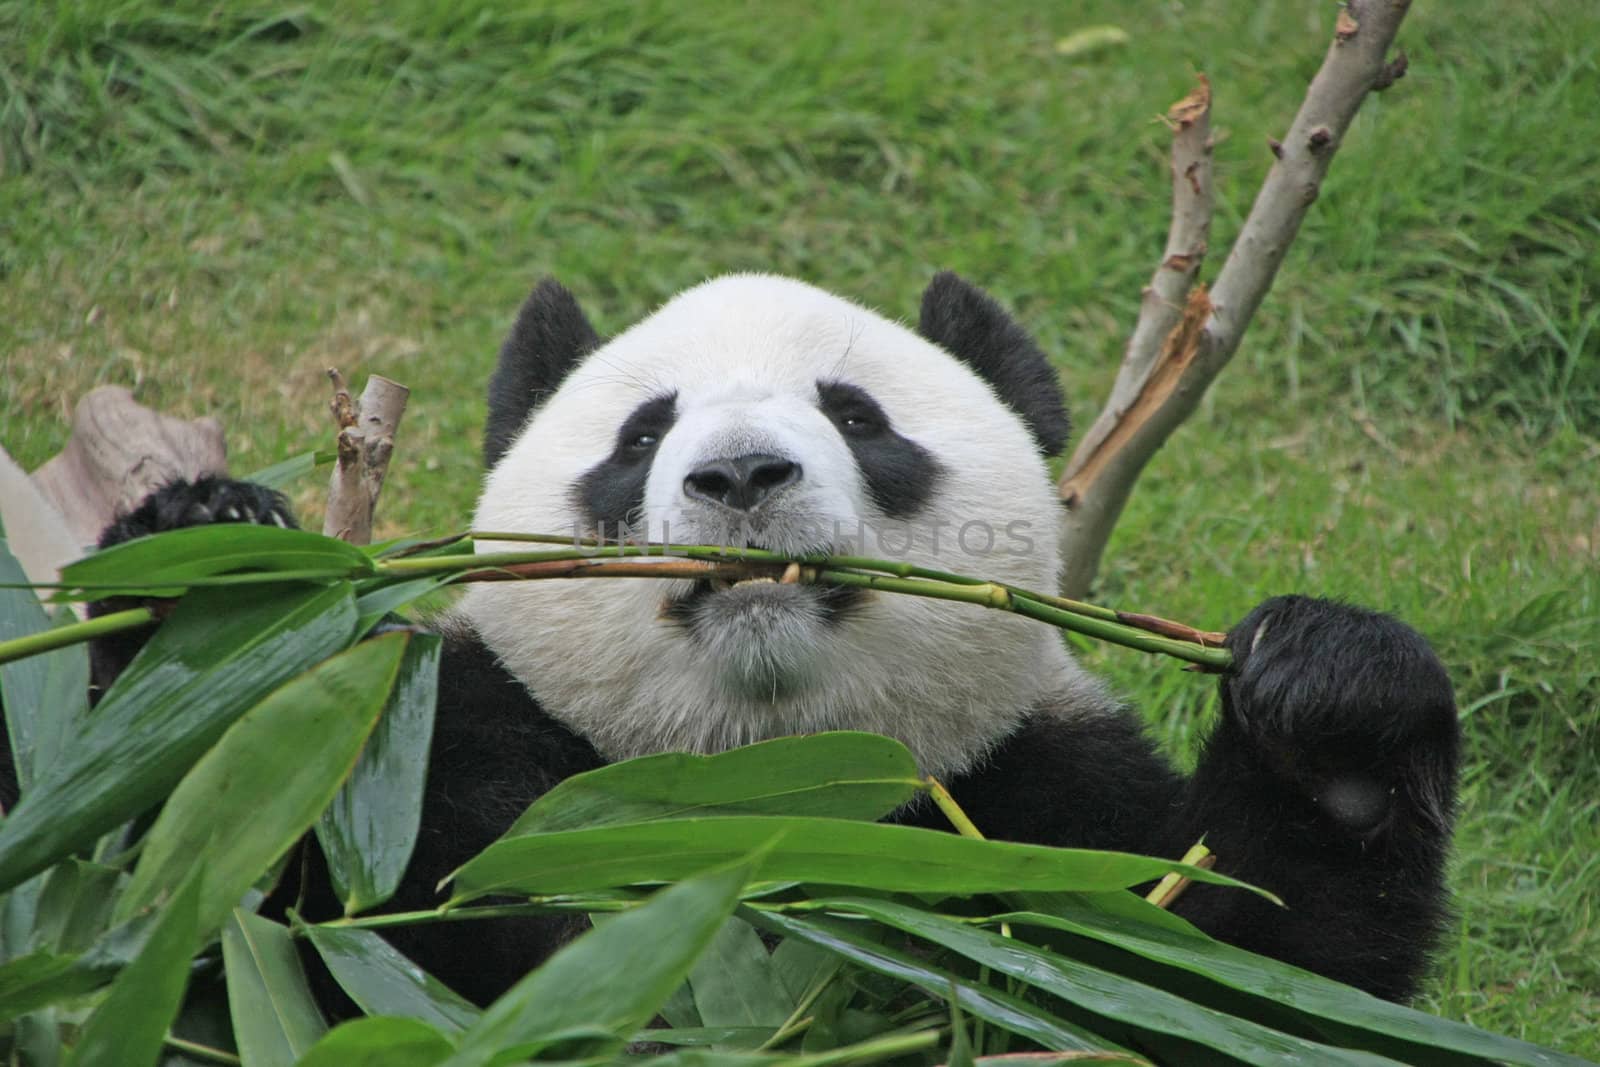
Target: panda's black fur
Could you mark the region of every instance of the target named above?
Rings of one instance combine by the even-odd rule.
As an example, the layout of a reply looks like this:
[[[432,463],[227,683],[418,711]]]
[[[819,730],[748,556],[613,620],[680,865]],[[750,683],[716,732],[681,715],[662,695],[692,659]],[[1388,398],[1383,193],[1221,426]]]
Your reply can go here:
[[[1177,772],[1153,748],[1134,715],[1110,705],[1028,706],[1016,712],[1005,731],[948,777],[947,786],[978,825],[992,838],[1178,856],[1203,836],[1222,871],[1274,890],[1289,906],[1280,909],[1251,894],[1196,884],[1175,909],[1217,937],[1399,1000],[1413,993],[1447,910],[1443,878],[1455,801],[1458,730],[1451,686],[1437,658],[1416,632],[1387,616],[1329,601],[1290,596],[1265,601],[1230,632],[1237,668],[1221,679],[1221,714],[1190,777]],[[445,646],[423,822],[415,854],[393,909],[431,908],[439,880],[497,837],[532,801],[566,777],[604,764],[603,745],[547,711],[466,618],[443,623]],[[1058,381],[1040,350],[995,302],[954,275],[939,274],[924,296],[920,333],[974,370],[1024,425],[1040,453],[1056,454],[1066,440],[1067,420]],[[503,461],[530,421],[602,341],[567,290],[547,280],[525,302],[490,385],[484,455],[491,466]],[[487,1002],[574,934],[575,920],[498,920],[396,929],[387,936],[429,971],[476,1002]],[[245,483],[209,480],[171,485],[107,531],[106,544],[156,530],[209,521],[289,521],[280,498]],[[97,649],[96,680],[105,683],[135,649],[128,645]],[[904,822],[944,828],[932,809],[912,808],[897,816]],[[314,855],[309,860],[311,904],[327,892]],[[7,752],[0,798],[8,807],[17,797]],[[897,475],[902,483],[939,476],[937,453],[926,470]]]

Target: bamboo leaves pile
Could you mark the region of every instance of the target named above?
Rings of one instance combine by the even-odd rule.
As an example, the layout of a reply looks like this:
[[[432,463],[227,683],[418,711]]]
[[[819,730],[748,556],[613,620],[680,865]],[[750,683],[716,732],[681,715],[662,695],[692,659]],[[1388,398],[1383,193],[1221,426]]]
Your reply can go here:
[[[1422,1014],[1216,942],[1127,890],[1177,870],[1222,892],[1254,892],[1212,872],[1145,857],[987,841],[877,821],[932,788],[897,741],[851,732],[782,739],[714,756],[648,756],[569,779],[530,807],[500,839],[459,869],[429,911],[382,912],[414,845],[439,652],[436,637],[374,624],[410,599],[468,572],[460,543],[355,549],[298,531],[222,526],[168,534],[85,560],[66,576],[76,594],[187,592],[92,715],[85,710],[85,648],[42,610],[7,554],[0,561],[0,648],[33,652],[0,665],[0,686],[22,797],[0,826],[0,1050],[15,1064],[243,1063],[247,1067],[461,1067],[526,1062],[770,1065],[967,1062],[1037,1048],[1095,1054],[1097,1062],[1385,1063],[1394,1061],[1573,1063],[1570,1057]],[[595,926],[482,1010],[461,998],[382,939],[383,929],[419,923],[457,923],[464,938],[486,917],[578,912],[596,917]],[[301,839],[314,830],[329,860],[344,916],[306,916],[263,902]],[[364,1016],[334,1026],[313,999],[301,948],[319,960]]]

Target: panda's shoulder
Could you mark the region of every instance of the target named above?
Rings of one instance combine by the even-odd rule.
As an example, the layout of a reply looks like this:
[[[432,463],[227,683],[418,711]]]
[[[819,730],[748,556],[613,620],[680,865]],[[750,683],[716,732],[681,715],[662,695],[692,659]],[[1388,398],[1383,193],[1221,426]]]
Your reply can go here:
[[[532,778],[523,785],[533,797],[567,777],[600,766],[604,761],[589,741],[548,712],[526,686],[501,661],[467,619],[457,614],[430,619],[429,628],[442,638],[432,760],[436,774],[492,779],[500,769],[514,781],[520,774]]]
[[[1046,704],[1032,709],[1013,732],[995,744],[980,763],[946,784],[958,803],[988,837],[1057,846],[1124,850],[1148,837],[1149,822],[1171,808],[1181,789],[1182,779],[1157,751],[1139,719],[1125,709],[1097,701],[1088,703]],[[909,820],[922,825],[942,826],[943,821],[931,810]]]

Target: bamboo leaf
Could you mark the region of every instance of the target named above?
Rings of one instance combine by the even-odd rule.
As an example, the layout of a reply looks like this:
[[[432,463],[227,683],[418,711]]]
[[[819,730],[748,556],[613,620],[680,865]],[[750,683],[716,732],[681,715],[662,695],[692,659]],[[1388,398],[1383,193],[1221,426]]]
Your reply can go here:
[[[62,1039],[64,1016],[71,1013],[59,1008],[47,1008],[16,1018],[11,1024],[11,1047],[15,1060],[30,1067],[57,1067],[62,1063],[66,1047]]]
[[[441,1062],[455,1050],[451,1041],[432,1027],[415,1019],[395,1018],[366,1018],[345,1023],[328,1032],[298,1063],[296,1067],[430,1067]]]
[[[14,959],[0,966],[0,1021],[8,1020],[61,1000],[88,993],[112,980],[144,947],[153,926],[151,916],[143,916],[107,932],[89,949],[80,954],[67,954],[44,948]]]
[[[824,948],[866,969],[915,985],[941,1000],[954,994],[962,1010],[1053,1050],[1127,1052],[1116,1045],[1050,1014],[1021,998],[961,976],[908,953],[873,941],[856,923],[798,917],[746,908],[740,911],[756,925]]]
[[[302,579],[317,577],[329,580],[370,576],[374,571],[371,559],[357,547],[314,532],[250,523],[219,523],[186,527],[128,541],[94,553],[63,568],[60,580],[66,588],[78,590],[84,599],[97,599],[99,593],[127,594],[134,589],[146,595],[176,595],[196,580],[233,573],[281,572]]]
[[[188,982],[191,958],[197,938],[198,881],[191,881],[180,888],[154,925],[142,952],[115,979],[108,994],[86,1022],[69,1063],[74,1067],[142,1067],[155,1064],[162,1054],[164,1035],[179,1009]]]
[[[0,897],[0,961],[11,960],[28,954],[41,947],[45,947],[35,935],[38,900],[51,872],[46,872],[23,883]]]
[[[784,1024],[793,1009],[795,1000],[787,994],[774,971],[768,951],[755,931],[743,920],[731,917],[714,936],[690,972],[689,980],[698,1012],[706,1027],[763,1027],[769,1030]]]
[[[1172,911],[1159,907],[1138,894],[1115,891],[1094,893],[1048,893],[1008,895],[1008,899],[1015,902],[1016,910],[1052,914],[1071,909],[1083,909],[1115,916],[1140,924],[1162,927],[1179,935],[1208,942],[1212,940],[1203,931]]]
[[[402,1016],[417,1019],[447,1033],[455,1033],[476,1023],[482,1012],[401,954],[388,941],[373,931],[320,925],[307,925],[304,932],[342,989],[368,1015]]]
[[[771,954],[773,970],[792,1001],[796,1004],[816,986],[831,979],[841,965],[838,956],[798,940],[787,940],[780,943]]]
[[[384,710],[351,774],[317,823],[317,832],[337,895],[343,900],[347,915],[384,903],[394,894],[411,856],[419,827],[436,701],[441,641],[435,634],[413,634],[410,639]]]
[[[1094,1013],[1147,1030],[1179,1037],[1250,1064],[1286,1066],[1307,1063],[1381,1066],[1395,1061],[1369,1053],[1340,1049],[1300,1038],[1193,1003],[1172,993],[969,924],[890,901],[841,899],[817,902],[821,907],[869,918],[951,950],[976,963],[1015,978]]]
[[[273,489],[281,489],[295,480],[312,472],[318,467],[333,463],[337,458],[337,452],[325,450],[316,450],[299,454],[244,476],[242,480]]]
[[[351,769],[384,704],[402,660],[409,635],[398,632],[363,642],[290,681],[240,718],[174,790],[145,839],[137,867],[118,902],[117,915],[126,918],[164,898],[193,875],[201,880],[199,927],[204,932],[216,929],[252,883],[310,827]]]
[[[116,896],[115,885],[123,873],[122,869],[75,858],[70,858],[52,868],[45,876],[35,902],[30,941],[33,947],[68,953],[84,951],[105,932]]]
[[[951,1038],[946,1067],[975,1067],[974,1052],[959,1005],[959,998],[953,985],[947,1000],[950,1013],[950,1028]]]
[[[818,1053],[802,1055],[733,1051],[711,1051],[695,1048],[679,1050],[660,1056],[631,1060],[635,1067],[847,1067],[857,1067],[880,1062],[935,1062],[930,1057],[939,1042],[939,1032],[932,1030],[882,1034],[853,1044],[847,1044]],[[1093,1061],[1096,1065],[1126,1063],[1148,1066],[1148,1062],[1138,1058],[1123,1059],[1096,1056]],[[1052,1067],[1050,1060],[1040,1059],[1034,1067]]]
[[[424,538],[405,536],[372,542],[358,547],[370,557],[375,559],[406,558],[416,559],[441,556],[448,556],[474,553],[474,546],[470,532],[462,531],[439,538]]]
[[[54,762],[64,736],[74,728],[86,709],[89,678],[88,654],[85,647],[72,646],[0,666],[0,708],[4,709],[12,762],[20,790],[27,791],[38,774]],[[29,579],[0,538],[0,642],[45,631],[53,625],[33,590],[22,587]],[[64,612],[61,623],[76,622],[70,612]]]
[[[703,1023],[694,1004],[693,993],[686,981],[675,989],[663,1003],[658,1013],[672,1028],[685,1030],[692,1029],[703,1029]]]
[[[231,723],[275,687],[350,640],[355,612],[348,587],[263,586],[236,590],[201,591],[184,599],[46,772],[0,826],[0,890],[9,889],[160,800]]]
[[[89,965],[80,955],[59,953],[49,950],[40,950],[9,961],[0,967],[0,1020],[7,1020],[61,999],[90,992],[111,979],[118,969],[114,963],[100,968]]]
[[[230,1014],[236,1042],[245,1067],[291,1067],[317,1043],[327,1028],[311,994],[300,961],[287,929],[260,916],[235,909],[223,927],[222,942]]]
[[[995,916],[993,920],[1060,930],[1106,942],[1145,958],[1203,976],[1229,987],[1251,993],[1302,1012],[1435,1051],[1443,1050],[1514,1064],[1579,1067],[1586,1060],[1406,1008],[1284,963],[1256,955],[1227,944],[1155,927],[1084,907],[1062,904],[1057,914],[1018,912]]]
[[[841,731],[772,740],[709,756],[666,754],[634,759],[568,778],[538,800],[507,830],[506,837],[650,820],[719,814],[777,814],[875,820],[890,813],[912,798],[922,785],[912,754],[899,742],[875,734]]]
[[[761,880],[818,882],[890,891],[959,894],[1029,890],[1097,891],[1125,888],[1178,869],[1200,881],[1237,886],[1241,883],[1212,872],[1149,857],[971,839],[919,828],[851,820],[770,816],[710,816],[501,838],[454,875],[456,902],[491,893],[551,894],[601,889],[641,883],[672,881],[765,849],[757,870]]]
[[[698,875],[654,894],[647,902],[608,921],[559,951],[494,1003],[461,1040],[459,1051],[447,1062],[452,1067],[513,1061],[568,1036],[602,1031],[620,1044],[649,1020],[678,985],[731,912],[751,872],[745,864]]]
[[[647,1028],[634,1033],[632,1040],[636,1042],[700,1048],[713,1047],[723,1050],[754,1050],[766,1043],[775,1033],[775,1027],[744,1027],[722,1026],[716,1027],[675,1028],[670,1029]]]
[[[401,581],[389,579],[367,579],[356,584],[358,620],[356,628],[358,633],[365,633],[387,616],[419,598],[448,584],[454,579],[455,575],[445,574]]]

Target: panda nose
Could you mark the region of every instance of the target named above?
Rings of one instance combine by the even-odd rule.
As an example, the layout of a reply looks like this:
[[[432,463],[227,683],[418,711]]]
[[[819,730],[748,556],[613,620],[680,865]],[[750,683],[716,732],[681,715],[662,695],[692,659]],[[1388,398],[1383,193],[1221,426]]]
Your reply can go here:
[[[753,453],[729,459],[720,459],[708,462],[691,471],[684,481],[684,491],[691,498],[718,504],[740,511],[752,511],[770,496],[801,479],[802,469],[799,464],[770,454]]]

